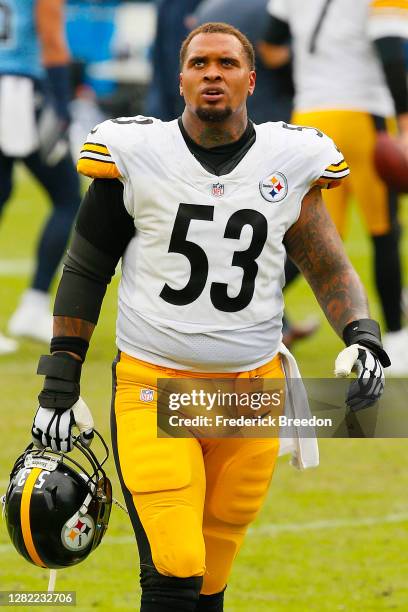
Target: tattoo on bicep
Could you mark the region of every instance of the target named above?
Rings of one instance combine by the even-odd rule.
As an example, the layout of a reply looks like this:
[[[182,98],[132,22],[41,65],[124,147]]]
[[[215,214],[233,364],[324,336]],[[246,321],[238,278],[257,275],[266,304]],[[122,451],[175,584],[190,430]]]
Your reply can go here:
[[[95,326],[93,323],[78,318],[59,316],[53,316],[53,332],[54,336],[77,336],[89,341]]]
[[[366,294],[359,277],[349,261],[338,233],[321,198],[320,189],[312,189],[304,200],[304,206],[298,221],[287,231],[284,242],[288,253],[304,275],[310,285],[326,316],[336,331],[341,335],[344,326],[350,321],[369,316]]]

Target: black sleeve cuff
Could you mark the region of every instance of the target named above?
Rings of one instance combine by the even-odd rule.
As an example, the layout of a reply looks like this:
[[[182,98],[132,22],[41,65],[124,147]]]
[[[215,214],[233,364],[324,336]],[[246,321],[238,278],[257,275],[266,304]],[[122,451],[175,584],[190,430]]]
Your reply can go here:
[[[268,43],[274,45],[286,45],[290,44],[290,29],[288,23],[277,18],[273,16],[270,16],[268,27],[263,37],[263,40]]]
[[[361,319],[349,323],[343,330],[343,338],[346,345],[359,344],[371,350],[378,358],[383,366],[387,367],[391,365],[391,362],[387,353],[383,348],[381,340],[381,334],[379,324],[375,320],[369,319]]]
[[[396,37],[385,37],[373,41],[382,64],[387,84],[393,99],[396,113],[400,114],[408,112],[408,92],[406,68],[404,39]]]

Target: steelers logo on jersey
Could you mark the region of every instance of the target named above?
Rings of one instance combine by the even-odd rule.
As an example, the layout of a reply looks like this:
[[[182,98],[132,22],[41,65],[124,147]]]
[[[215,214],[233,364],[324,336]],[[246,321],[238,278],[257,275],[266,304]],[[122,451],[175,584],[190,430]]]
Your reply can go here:
[[[267,176],[260,181],[259,186],[261,194],[266,201],[270,202],[277,203],[282,201],[286,196],[288,192],[288,184],[285,175],[280,172],[274,172]]]

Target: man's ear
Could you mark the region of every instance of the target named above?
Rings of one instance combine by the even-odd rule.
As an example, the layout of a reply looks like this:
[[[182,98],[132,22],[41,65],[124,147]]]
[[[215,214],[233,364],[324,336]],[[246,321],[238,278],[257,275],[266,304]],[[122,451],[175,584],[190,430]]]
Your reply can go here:
[[[180,73],[179,76],[179,88],[180,96],[183,96],[183,73]]]
[[[254,92],[256,83],[256,72],[254,71],[250,71],[249,78],[248,96],[252,96]]]

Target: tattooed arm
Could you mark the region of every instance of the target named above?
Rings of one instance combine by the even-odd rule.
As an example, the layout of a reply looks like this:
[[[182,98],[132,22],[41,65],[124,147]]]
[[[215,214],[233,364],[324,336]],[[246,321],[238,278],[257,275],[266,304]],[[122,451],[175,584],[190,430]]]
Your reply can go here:
[[[366,294],[362,284],[357,274],[346,255],[343,244],[324,204],[319,187],[313,187],[303,199],[301,212],[298,220],[287,232],[284,239],[284,243],[288,254],[299,268],[311,287],[322,309],[333,328],[340,337],[346,325],[352,321],[369,318],[369,311]]]

